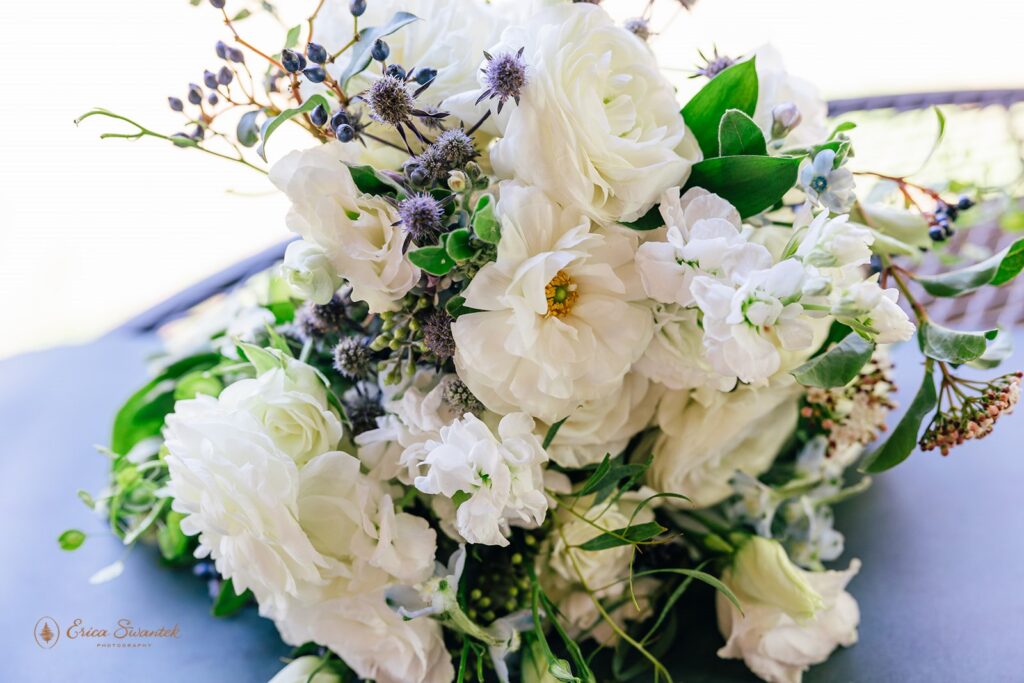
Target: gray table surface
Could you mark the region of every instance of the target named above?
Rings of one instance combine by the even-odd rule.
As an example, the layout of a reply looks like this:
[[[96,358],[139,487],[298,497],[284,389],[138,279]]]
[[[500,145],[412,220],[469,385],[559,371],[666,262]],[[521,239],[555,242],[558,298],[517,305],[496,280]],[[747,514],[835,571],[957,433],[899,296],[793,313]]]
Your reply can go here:
[[[105,483],[105,463],[90,445],[107,443],[109,422],[121,401],[145,379],[144,360],[157,347],[153,337],[123,331],[87,345],[35,353],[0,362],[0,481],[3,487],[0,502],[2,608],[0,612],[0,681],[145,681],[149,682],[266,681],[279,667],[286,650],[271,625],[250,609],[233,619],[211,619],[205,584],[187,572],[162,569],[154,552],[141,548],[132,552],[120,579],[95,587],[86,582],[91,573],[122,555],[118,543],[75,497],[79,488],[96,491]],[[900,468],[878,477],[868,493],[839,507],[836,526],[847,534],[846,560],[860,556],[865,566],[850,587],[862,609],[859,645],[836,653],[827,664],[813,669],[805,681],[935,682],[1024,681],[1024,418],[1010,416],[989,439],[957,449],[949,458],[917,453]],[[46,615],[65,628],[77,617],[94,626],[111,628],[124,617],[143,628],[178,625],[180,636],[142,649],[104,649],[80,640],[61,639],[51,650],[39,649],[33,638],[35,623]],[[696,622],[707,597],[696,593],[678,647],[678,681],[755,681],[739,662],[717,662],[712,653],[722,642],[709,622]],[[921,373],[913,353],[897,350],[897,374],[905,404]],[[68,526],[97,533],[73,554],[61,551],[54,540]]]

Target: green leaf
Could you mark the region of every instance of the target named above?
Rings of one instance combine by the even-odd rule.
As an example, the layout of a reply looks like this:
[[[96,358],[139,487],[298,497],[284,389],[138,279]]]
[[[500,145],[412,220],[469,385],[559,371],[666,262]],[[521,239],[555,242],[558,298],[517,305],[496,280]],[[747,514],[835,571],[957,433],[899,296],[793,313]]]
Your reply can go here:
[[[445,275],[455,266],[455,262],[447,253],[445,247],[441,246],[428,246],[409,251],[407,255],[410,262],[428,273],[439,276]]]
[[[286,364],[283,358],[267,349],[249,343],[241,342],[237,345],[248,362],[253,365],[258,375],[261,375],[271,370],[285,368]]]
[[[245,147],[253,147],[259,140],[259,128],[257,124],[257,118],[262,110],[253,110],[244,113],[240,118],[237,124],[236,131],[236,137],[239,143]]]
[[[661,227],[665,224],[659,210],[659,206],[654,206],[646,213],[635,221],[623,222],[619,223],[628,228],[639,231],[647,231],[656,229]]]
[[[744,218],[757,214],[775,205],[795,184],[801,157],[731,156],[706,159],[693,166],[686,188],[700,187],[718,195],[733,204]]]
[[[621,528],[597,536],[581,544],[579,548],[585,551],[598,551],[641,542],[648,540],[663,532],[667,529],[656,522],[650,522]]]
[[[125,455],[140,441],[159,434],[163,426],[166,415],[173,411],[175,401],[173,383],[159,375],[130,397],[115,417],[111,442],[111,450],[119,455]]]
[[[999,366],[1002,362],[1011,356],[1013,352],[1013,335],[1004,329],[999,329],[994,339],[988,344],[985,352],[976,359],[967,363],[969,366],[980,369],[992,369]]]
[[[285,43],[285,47],[290,49],[296,47],[298,44],[302,28],[302,24],[297,24],[289,29],[286,35]]]
[[[494,214],[494,200],[491,194],[485,194],[480,197],[474,210],[471,224],[474,232],[479,239],[490,244],[498,244],[500,237],[500,225]]]
[[[297,116],[310,112],[318,106],[322,106],[329,111],[333,105],[322,94],[314,94],[304,101],[301,106],[285,110],[276,116],[266,121],[263,125],[261,132],[262,141],[257,149],[257,153],[263,161],[267,161],[265,147],[271,135],[285,122]]]
[[[767,145],[763,132],[750,116],[736,109],[730,109],[725,113],[720,122],[718,133],[720,156],[755,155],[767,156]]]
[[[218,396],[223,388],[223,383],[215,376],[204,370],[191,372],[182,377],[175,387],[174,396],[176,400],[191,399],[201,394],[213,396]]]
[[[407,12],[396,12],[390,19],[381,26],[364,28],[360,31],[357,42],[353,45],[349,54],[349,62],[338,78],[339,83],[343,89],[353,77],[367,68],[371,61],[371,49],[375,40],[391,34],[408,24],[418,20],[417,16]]]
[[[668,573],[681,575],[694,578],[705,583],[723,594],[741,613],[743,612],[741,604],[733,592],[723,583],[717,578],[712,575],[702,571],[694,569],[674,568],[665,568],[644,571],[634,574],[634,578]]]
[[[833,139],[839,134],[856,128],[857,124],[851,121],[847,121],[839,124],[835,127],[829,137],[829,141]]]
[[[790,373],[803,385],[822,388],[841,387],[846,385],[857,377],[860,370],[870,360],[875,346],[855,333],[850,333],[839,343],[824,353],[813,358]]]
[[[231,20],[232,22],[236,22],[241,21],[251,16],[252,12],[247,9],[242,9],[233,16]]]
[[[937,406],[937,395],[930,361],[928,361],[923,382],[906,413],[901,419],[886,442],[866,458],[860,469],[862,472],[877,473],[887,470],[904,461],[915,449],[923,420]]]
[[[445,243],[445,248],[448,255],[453,259],[457,261],[463,261],[473,257],[477,251],[472,248],[470,241],[470,234],[468,229],[460,228],[449,233],[448,238]]]
[[[998,330],[990,330],[983,332],[963,332],[947,328],[930,321],[926,321],[921,324],[918,330],[918,338],[921,351],[926,357],[958,365],[980,358],[986,351],[989,340],[995,339]]]
[[[364,193],[377,195],[403,193],[406,191],[392,179],[368,165],[347,164],[354,182],[359,190]]]
[[[235,614],[253,599],[253,594],[247,589],[240,595],[236,593],[231,579],[227,579],[222,582],[220,591],[211,609],[212,615],[218,617],[226,617]]]
[[[58,542],[61,548],[66,551],[73,551],[80,547],[84,542],[86,538],[86,534],[80,530],[74,529],[68,529],[58,536]]]
[[[1024,238],[1021,238],[991,257],[969,267],[933,276],[917,276],[917,280],[932,296],[947,297],[956,297],[976,290],[987,285],[999,286],[1013,280],[1024,267]]]
[[[750,116],[754,113],[758,97],[758,81],[754,58],[736,64],[721,72],[706,84],[683,108],[681,113],[688,128],[694,135],[706,159],[717,156],[719,149],[718,130],[721,119],[729,109],[735,109]]]
[[[157,542],[162,556],[169,562],[177,562],[181,560],[187,555],[189,550],[188,537],[181,531],[180,523],[184,516],[180,513],[171,510],[166,516],[163,524],[159,526],[157,534]]]
[[[569,416],[567,416],[552,424],[547,431],[543,440],[542,446],[545,450],[551,445],[558,432]],[[608,457],[606,454],[605,460],[607,461]]]

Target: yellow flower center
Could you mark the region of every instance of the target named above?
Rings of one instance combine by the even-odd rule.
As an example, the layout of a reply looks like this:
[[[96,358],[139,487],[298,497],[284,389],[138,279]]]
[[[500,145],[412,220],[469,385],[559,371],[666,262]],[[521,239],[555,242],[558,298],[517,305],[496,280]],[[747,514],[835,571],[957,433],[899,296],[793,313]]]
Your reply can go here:
[[[578,297],[577,285],[565,271],[560,270],[545,287],[545,293],[547,301],[547,311],[544,317],[553,317],[562,318],[570,313],[573,305]]]

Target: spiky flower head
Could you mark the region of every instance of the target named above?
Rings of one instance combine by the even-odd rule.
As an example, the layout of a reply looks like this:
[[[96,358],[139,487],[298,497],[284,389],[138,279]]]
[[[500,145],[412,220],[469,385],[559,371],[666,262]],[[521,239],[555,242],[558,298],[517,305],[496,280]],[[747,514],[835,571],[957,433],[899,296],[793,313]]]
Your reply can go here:
[[[366,93],[364,98],[369,108],[371,117],[380,122],[397,127],[400,124],[409,120],[414,108],[414,99],[405,82],[393,75],[384,75],[373,83]]]
[[[416,193],[399,202],[398,211],[401,225],[417,244],[430,244],[435,243],[443,228],[442,220],[444,211],[440,203],[430,195],[426,193]]]
[[[635,17],[626,20],[623,25],[626,30],[632,33],[642,40],[646,41],[651,35],[650,24],[644,17]]]
[[[704,76],[710,80],[726,69],[734,65],[738,60],[720,54],[716,46],[714,49],[712,57],[706,57],[702,52],[697,51],[701,58],[706,63],[702,66],[698,66],[692,78],[700,76]]]
[[[352,435],[357,435],[363,432],[368,431],[377,427],[377,418],[383,416],[385,412],[380,403],[380,393],[373,384],[362,382],[354,388],[346,392],[342,400],[346,414],[351,424]]]
[[[352,380],[363,379],[369,375],[371,360],[371,353],[365,339],[358,337],[345,337],[335,347],[333,353],[333,367],[343,376]]]
[[[472,140],[463,129],[457,128],[442,132],[431,146],[435,154],[448,165],[449,170],[462,167],[479,155]]]
[[[315,339],[327,336],[339,332],[346,318],[346,301],[336,293],[328,303],[321,305],[308,302],[297,311],[295,321],[298,332],[303,339]]]
[[[429,315],[423,325],[423,336],[424,342],[429,350],[438,360],[443,362],[452,357],[455,351],[455,343],[451,328],[453,318],[444,309],[435,311]]]
[[[483,412],[484,406],[472,393],[462,380],[457,377],[453,376],[446,380],[443,392],[443,401],[462,414],[468,413],[479,414]]]
[[[526,64],[522,57],[525,48],[521,48],[515,53],[504,53],[494,56],[485,51],[484,53],[487,63],[482,70],[486,88],[477,100],[477,104],[485,99],[498,99],[498,110],[499,114],[507,99],[512,99],[519,103],[522,90],[527,82]]]

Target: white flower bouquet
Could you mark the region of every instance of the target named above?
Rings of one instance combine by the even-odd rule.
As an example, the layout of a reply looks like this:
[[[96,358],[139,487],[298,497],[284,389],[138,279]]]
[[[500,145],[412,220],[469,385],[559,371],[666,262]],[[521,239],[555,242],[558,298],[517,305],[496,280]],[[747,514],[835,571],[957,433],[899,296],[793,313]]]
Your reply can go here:
[[[825,107],[809,84],[786,74],[770,47],[733,59],[717,53],[694,73],[702,86],[683,104],[653,55],[646,16],[618,26],[598,3],[512,0],[319,0],[278,50],[256,48],[239,31],[250,10],[211,0],[235,41],[215,48],[222,64],[169,105],[188,119],[192,132],[164,135],[104,109],[87,112],[136,127],[115,137],[154,137],[263,170],[276,131],[284,125],[310,134],[311,147],[288,153],[269,166],[269,180],[292,201],[286,224],[296,235],[281,263],[205,314],[201,345],[166,356],[152,381],[129,399],[114,421],[111,486],[86,500],[127,544],[153,541],[169,564],[188,566],[216,586],[214,614],[226,615],[253,601],[296,652],[276,681],[412,682],[669,680],[676,605],[700,582],[716,592],[722,658],[741,658],[763,680],[791,682],[857,638],[858,607],[845,588],[860,566],[826,570],[843,552],[843,535],[833,527],[832,505],[869,485],[862,472],[880,472],[906,459],[917,445],[942,451],[986,433],[1019,398],[1019,372],[980,382],[955,373],[966,362],[992,367],[1007,353],[1000,334],[948,329],[930,319],[914,291],[951,297],[1011,280],[1024,267],[1024,239],[970,267],[928,277],[912,270],[918,251],[938,248],[982,194],[956,199],[900,176],[866,202],[855,192],[849,122],[829,130]],[[888,439],[865,455],[895,404],[885,345],[914,336],[913,314],[923,359],[923,382]],[[73,550],[85,535],[70,529],[60,543]]]

